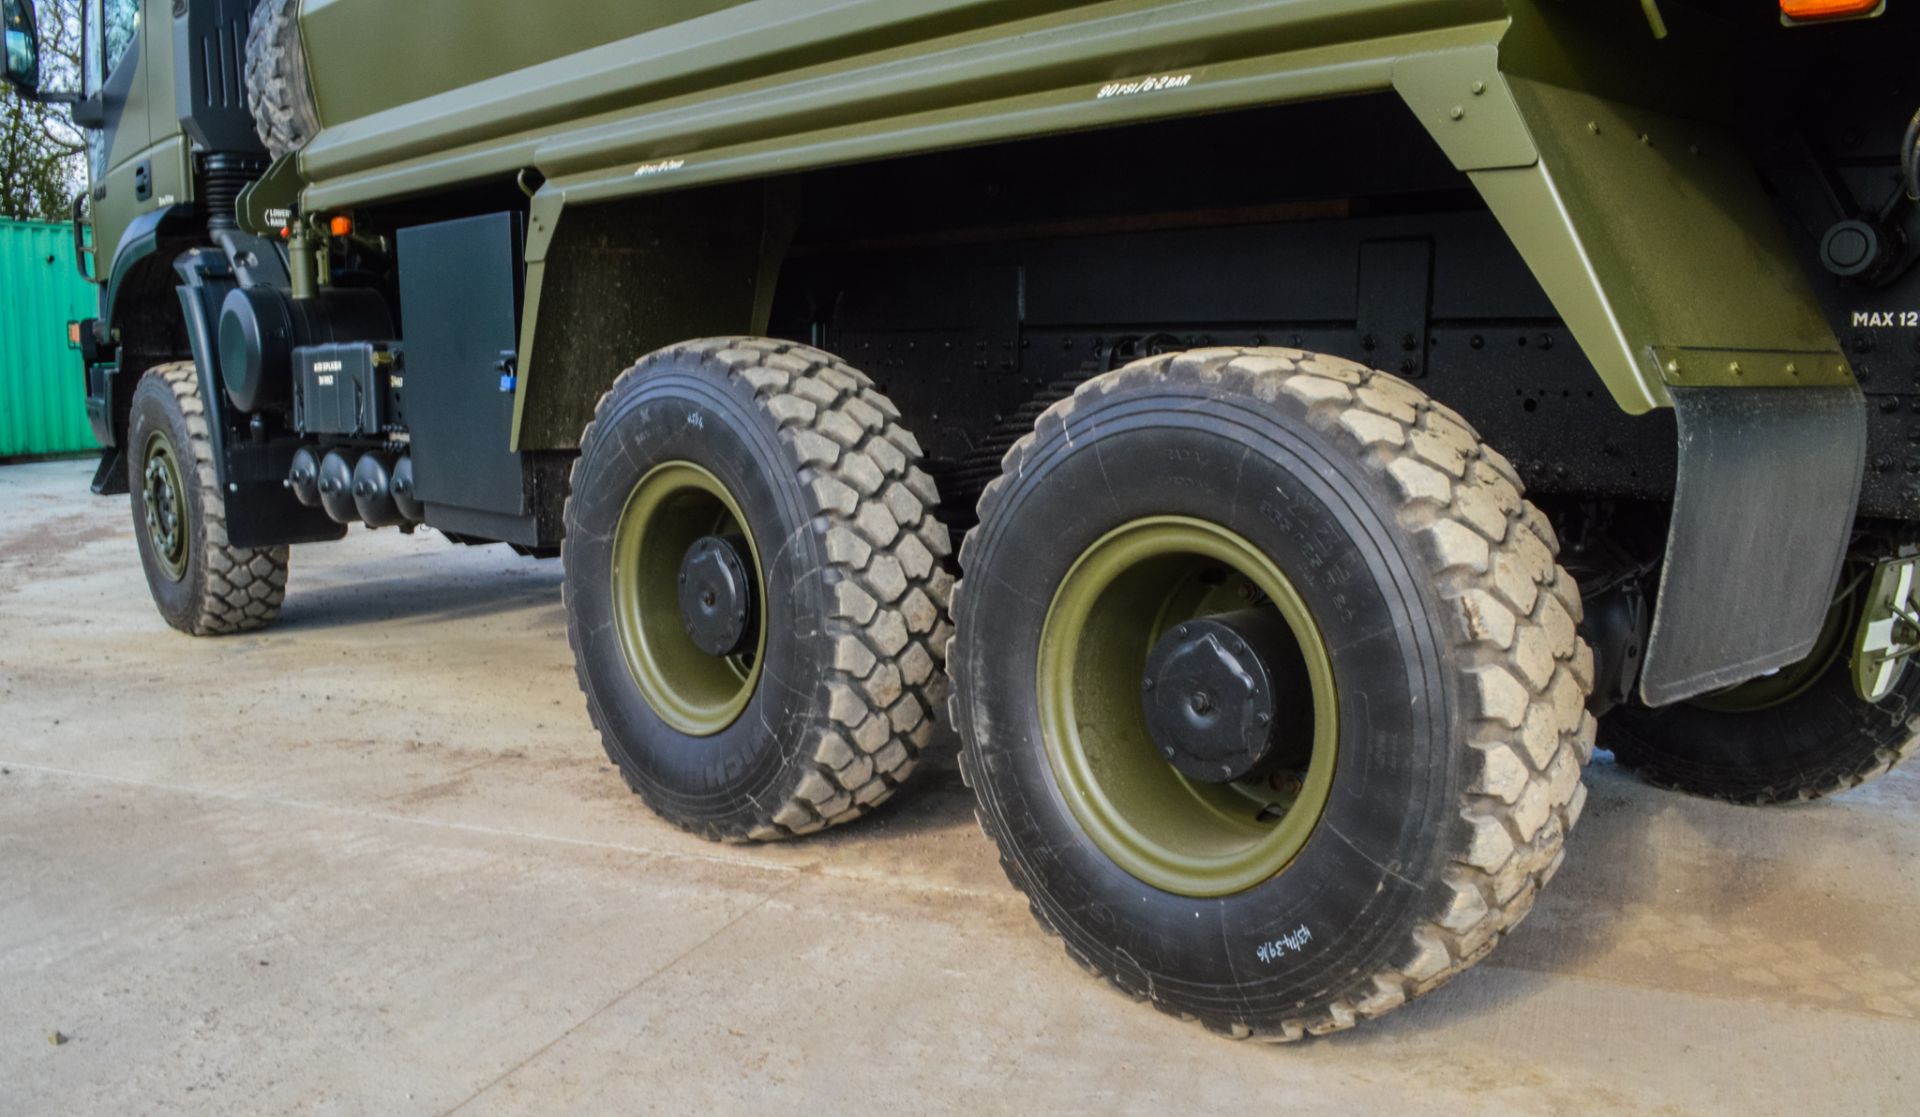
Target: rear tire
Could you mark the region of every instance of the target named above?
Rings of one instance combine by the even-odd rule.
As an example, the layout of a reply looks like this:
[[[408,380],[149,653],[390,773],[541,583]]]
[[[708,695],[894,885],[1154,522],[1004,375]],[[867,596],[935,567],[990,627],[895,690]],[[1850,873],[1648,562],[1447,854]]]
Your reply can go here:
[[[1605,719],[1605,742],[1618,762],[1654,785],[1703,797],[1752,806],[1808,802],[1845,792],[1885,775],[1920,750],[1920,670],[1909,664],[1886,698],[1868,704],[1855,692],[1848,652],[1858,605],[1840,603],[1811,660],[1712,697],[1657,710],[1634,706],[1619,708]]]
[[[1592,751],[1591,654],[1574,630],[1582,610],[1574,581],[1554,563],[1555,537],[1508,465],[1453,414],[1399,379],[1342,360],[1286,350],[1211,349],[1145,360],[1092,380],[1045,413],[980,500],[980,525],[965,541],[955,612],[952,719],[963,741],[962,766],[1009,878],[1077,962],[1126,993],[1230,1036],[1285,1040],[1343,1029],[1429,991],[1479,960],[1523,917],[1556,869],[1585,797],[1580,770]],[[1313,745],[1296,770],[1225,783],[1194,780],[1159,762],[1166,724],[1140,712],[1155,659],[1188,619],[1245,624],[1269,600],[1286,617],[1312,677]],[[1322,752],[1322,713],[1331,719],[1336,762]],[[1084,590],[1089,570],[1121,572]],[[1263,788],[1286,787],[1262,808]]]
[[[289,564],[289,547],[249,548],[228,545],[224,496],[217,479],[207,419],[193,362],[158,365],[143,376],[131,403],[127,448],[132,513],[143,566],[156,607],[171,626],[194,636],[227,635],[263,629],[278,620],[285,594]]]
[[[886,800],[913,770],[933,731],[933,714],[945,694],[944,658],[951,579],[943,564],[950,548],[932,480],[918,465],[921,449],[868,378],[829,355],[801,345],[749,337],[688,342],[650,355],[622,376],[601,400],[583,438],[566,511],[564,591],[577,676],[606,749],[633,789],[662,817],[705,838],[728,841],[785,839],[858,818]],[[731,653],[703,652],[675,595],[675,569],[686,575],[695,550],[717,536],[744,541],[733,550],[758,603]]]

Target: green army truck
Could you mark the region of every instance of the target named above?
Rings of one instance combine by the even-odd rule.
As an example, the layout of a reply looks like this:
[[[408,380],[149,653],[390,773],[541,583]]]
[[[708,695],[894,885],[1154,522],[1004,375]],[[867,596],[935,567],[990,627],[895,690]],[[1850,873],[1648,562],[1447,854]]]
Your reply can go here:
[[[569,633],[589,713],[625,780],[665,819],[716,841],[788,839],[860,817],[887,799],[951,732],[1006,874],[1078,963],[1135,997],[1229,1035],[1288,1040],[1380,1015],[1473,965],[1522,919],[1562,862],[1596,740],[1655,783],[1748,804],[1801,801],[1858,786],[1914,750],[1920,497],[1920,2],[1905,0],[293,0],[87,0],[79,88],[41,82],[32,0],[4,0],[7,75],[27,96],[66,100],[96,139],[75,225],[101,304],[80,337],[104,495],[128,494],[146,576],[164,619],[195,636],[253,631],[276,619],[294,545],[339,540],[355,522],[562,558]]]

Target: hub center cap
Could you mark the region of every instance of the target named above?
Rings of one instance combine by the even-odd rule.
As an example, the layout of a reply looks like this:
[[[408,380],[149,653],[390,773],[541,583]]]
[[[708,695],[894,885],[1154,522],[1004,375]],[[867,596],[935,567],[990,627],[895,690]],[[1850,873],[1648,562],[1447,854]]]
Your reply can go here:
[[[1311,743],[1310,730],[1300,730],[1312,703],[1310,682],[1284,620],[1273,610],[1252,609],[1184,622],[1166,633],[1151,650],[1142,684],[1143,703],[1149,731],[1163,758],[1189,779],[1207,783],[1227,783],[1263,774],[1287,762],[1303,759]]]
[[[756,630],[754,587],[748,543],[742,536],[707,535],[695,541],[686,552],[680,567],[678,598],[682,621],[688,635],[700,650],[715,657],[735,656],[750,650]]]
[[[185,495],[175,458],[164,439],[157,433],[149,437],[145,450],[145,464],[141,475],[145,524],[154,555],[162,572],[171,580],[178,581],[184,576],[188,555]]]

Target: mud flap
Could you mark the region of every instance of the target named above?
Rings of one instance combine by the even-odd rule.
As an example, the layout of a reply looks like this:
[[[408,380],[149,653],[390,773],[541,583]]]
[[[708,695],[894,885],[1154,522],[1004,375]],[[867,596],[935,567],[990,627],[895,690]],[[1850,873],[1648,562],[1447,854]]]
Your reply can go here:
[[[1673,388],[1679,433],[1679,476],[1662,580],[1640,686],[1641,698],[1650,706],[1664,706],[1745,681],[1810,655],[1836,589],[1859,497],[1866,441],[1865,400],[1858,388]]]

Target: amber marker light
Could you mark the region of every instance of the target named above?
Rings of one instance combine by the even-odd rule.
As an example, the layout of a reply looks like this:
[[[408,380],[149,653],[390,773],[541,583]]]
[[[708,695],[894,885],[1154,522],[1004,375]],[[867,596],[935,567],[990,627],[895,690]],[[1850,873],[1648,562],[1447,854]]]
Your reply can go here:
[[[1781,13],[1786,19],[1796,21],[1813,21],[1873,14],[1883,7],[1887,0],[1780,0]]]
[[[351,235],[354,227],[352,217],[345,215],[337,215],[331,218],[330,229],[332,236],[343,238]]]

